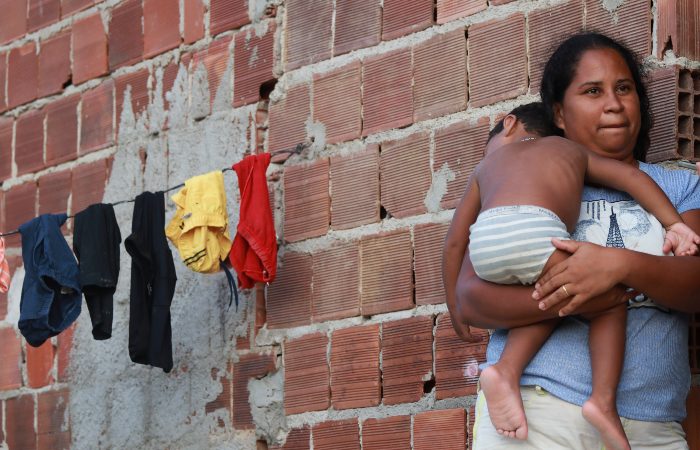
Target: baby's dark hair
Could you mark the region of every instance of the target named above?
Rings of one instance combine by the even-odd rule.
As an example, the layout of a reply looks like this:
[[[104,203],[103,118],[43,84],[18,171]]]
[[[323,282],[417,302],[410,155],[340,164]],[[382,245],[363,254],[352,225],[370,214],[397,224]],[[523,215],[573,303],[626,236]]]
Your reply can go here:
[[[519,106],[512,110],[508,115],[514,115],[518,121],[522,123],[526,131],[540,137],[546,137],[560,134],[560,130],[555,126],[549,117],[546,106],[541,102],[535,102]],[[503,123],[505,119],[501,119],[491,131],[488,136],[487,143],[495,136],[503,131],[504,127]]]

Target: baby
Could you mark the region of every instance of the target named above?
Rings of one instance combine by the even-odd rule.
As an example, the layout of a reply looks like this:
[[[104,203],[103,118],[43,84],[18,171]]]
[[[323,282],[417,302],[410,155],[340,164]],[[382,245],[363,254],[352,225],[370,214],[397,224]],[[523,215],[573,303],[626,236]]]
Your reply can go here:
[[[570,255],[553,247],[552,238],[568,239],[576,226],[580,211],[584,181],[626,192],[660,221],[667,231],[663,247],[664,254],[673,249],[675,255],[697,254],[700,237],[686,225],[664,193],[648,175],[631,165],[604,157],[561,137],[543,137],[553,133],[546,121],[544,104],[534,103],[516,108],[496,126],[489,136],[483,161],[475,168],[470,178],[460,206],[472,219],[468,237],[469,255],[476,274],[484,280],[501,284],[533,284],[553,266]],[[593,381],[592,395],[583,406],[583,417],[599,430],[606,449],[630,449],[616,407],[616,392],[621,374],[625,348],[626,304],[611,309],[582,316],[591,321],[589,340]],[[526,439],[527,425],[519,389],[519,381],[523,370],[562,320],[558,318],[510,330],[500,361],[482,371],[480,380],[492,422],[500,434],[512,438]],[[461,265],[461,260],[444,263]]]

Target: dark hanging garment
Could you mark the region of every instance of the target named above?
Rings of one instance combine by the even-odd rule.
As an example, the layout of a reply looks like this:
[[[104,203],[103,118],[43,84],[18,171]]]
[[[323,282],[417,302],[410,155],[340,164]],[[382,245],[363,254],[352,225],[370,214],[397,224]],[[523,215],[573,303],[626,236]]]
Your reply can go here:
[[[125,248],[132,258],[129,339],[129,352],[133,362],[162,368],[167,374],[173,367],[170,313],[170,307],[174,293],[177,279],[172,254],[169,248],[165,234],[165,219],[164,192],[146,192],[136,197],[135,202],[131,235],[125,241]]]
[[[112,204],[95,204],[90,206],[85,210],[76,214],[73,238],[73,246],[74,252],[79,262],[79,284],[86,301],[93,328],[92,332],[95,340],[105,340],[110,338],[112,334],[113,310],[113,297],[116,290],[120,268],[120,252],[121,236]]]
[[[48,339],[57,335],[70,326],[81,313],[81,293],[78,283],[78,265],[60,229],[67,219],[67,214],[44,214],[18,227],[22,237],[22,253],[25,271],[25,276],[22,289],[20,308],[19,328],[30,346],[39,347]]]

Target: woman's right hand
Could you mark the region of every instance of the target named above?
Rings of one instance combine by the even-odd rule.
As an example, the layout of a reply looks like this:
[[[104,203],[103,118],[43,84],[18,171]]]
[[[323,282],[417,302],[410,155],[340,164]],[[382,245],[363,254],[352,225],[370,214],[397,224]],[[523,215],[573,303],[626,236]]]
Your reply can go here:
[[[582,314],[600,312],[614,307],[621,304],[626,303],[641,294],[619,283],[607,292],[590,299],[578,307],[574,308],[571,312],[567,312],[568,315],[573,314]],[[562,303],[564,306],[562,309],[568,305],[571,299]]]

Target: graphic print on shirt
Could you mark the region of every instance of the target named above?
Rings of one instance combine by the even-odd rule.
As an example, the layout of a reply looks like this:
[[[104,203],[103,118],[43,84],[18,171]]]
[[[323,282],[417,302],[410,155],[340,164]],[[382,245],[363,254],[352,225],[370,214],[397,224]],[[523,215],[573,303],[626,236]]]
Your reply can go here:
[[[582,201],[578,224],[571,239],[578,241],[585,241],[608,247],[624,248],[654,255],[663,255],[662,250],[665,234],[664,228],[654,216],[645,210],[635,201],[625,200],[612,202],[605,199]],[[651,307],[666,312],[670,310],[643,295],[629,301],[628,308],[645,307]]]

